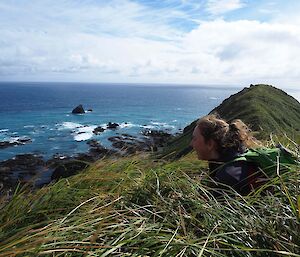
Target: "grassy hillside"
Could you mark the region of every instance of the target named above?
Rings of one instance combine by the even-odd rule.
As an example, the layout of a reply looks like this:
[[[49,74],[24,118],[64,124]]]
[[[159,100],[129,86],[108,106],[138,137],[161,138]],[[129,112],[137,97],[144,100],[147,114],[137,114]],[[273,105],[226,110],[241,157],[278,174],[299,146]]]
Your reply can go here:
[[[211,113],[217,113],[226,120],[241,119],[249,125],[253,131],[259,131],[262,136],[266,137],[271,133],[280,134],[285,133],[292,134],[300,130],[300,103],[295,99],[287,94],[283,91],[269,85],[259,84],[261,85],[253,85],[248,88],[245,88],[241,91],[227,99],[219,106],[212,110]]]
[[[266,194],[262,189],[245,198],[238,195],[234,197],[225,196],[222,200],[217,200],[211,195],[206,170],[206,163],[197,160],[192,153],[177,161],[169,162],[153,160],[145,156],[138,156],[116,160],[100,160],[82,173],[41,189],[33,193],[22,191],[16,192],[10,202],[2,204],[0,215],[0,256],[173,256],[300,256],[300,190],[299,186],[300,178],[299,167],[291,167],[291,171],[273,179],[265,187],[272,187],[272,193]]]
[[[283,91],[272,86],[260,84],[258,85],[252,85],[248,88],[246,88],[224,100],[221,104],[209,113],[216,113],[226,120],[230,121],[234,119],[242,119],[253,131],[257,132],[256,135],[259,139],[264,139],[269,138],[270,134],[277,134],[282,135],[286,133],[295,140],[300,139],[300,103],[295,99],[287,94]],[[188,145],[191,139],[192,132],[197,122],[195,121],[185,128],[183,134],[179,136],[169,143],[162,151],[161,156],[170,157],[180,156],[189,151]]]
[[[0,256],[148,256],[218,256],[222,257],[229,256],[249,257],[256,256],[300,256],[300,165],[291,165],[288,172],[277,175],[260,189],[245,197],[240,196],[229,188],[227,195],[220,199],[214,198],[212,184],[207,173],[207,163],[196,159],[194,153],[187,153],[189,149],[185,148],[189,143],[191,132],[196,122],[184,129],[184,134],[169,145],[169,153],[183,153],[183,157],[174,161],[163,159],[154,159],[145,154],[115,160],[107,159],[99,160],[77,175],[64,179],[33,192],[25,188],[18,188],[11,198],[0,198]],[[242,110],[238,115],[244,115],[241,102],[248,101],[249,108],[255,108],[264,102],[259,95],[270,90],[276,95],[277,89],[267,86],[261,85],[245,89],[224,102],[220,105],[229,112],[228,119],[233,119],[236,112]],[[284,105],[289,103],[289,109],[298,108],[298,103],[291,98],[287,103],[279,96],[277,103]],[[299,154],[299,146],[291,144],[290,150]],[[251,112],[244,120],[253,116]],[[292,112],[296,121],[298,116]],[[254,117],[253,124],[259,119]]]

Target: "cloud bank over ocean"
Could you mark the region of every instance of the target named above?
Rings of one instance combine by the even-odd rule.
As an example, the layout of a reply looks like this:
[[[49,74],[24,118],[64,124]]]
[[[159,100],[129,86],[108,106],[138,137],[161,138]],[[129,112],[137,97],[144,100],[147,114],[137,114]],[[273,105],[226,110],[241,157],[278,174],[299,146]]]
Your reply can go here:
[[[281,87],[297,88],[300,75],[299,63],[300,59],[300,20],[298,15],[300,8],[300,1],[258,1],[224,0],[190,1],[186,0],[148,1],[144,0],[136,1],[123,0],[113,1],[43,1],[33,0],[29,1],[12,1],[0,3],[0,80],[5,81],[60,81],[169,83],[182,83],[244,85],[251,83],[269,83]]]

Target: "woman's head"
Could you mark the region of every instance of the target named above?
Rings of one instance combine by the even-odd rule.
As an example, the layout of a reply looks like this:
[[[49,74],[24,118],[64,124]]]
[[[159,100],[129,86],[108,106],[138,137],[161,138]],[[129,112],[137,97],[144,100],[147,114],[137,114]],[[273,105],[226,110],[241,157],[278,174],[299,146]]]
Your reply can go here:
[[[193,138],[191,144],[196,151],[199,159],[206,160],[211,160],[220,158],[224,152],[230,150],[230,151],[241,152],[244,150],[244,147],[253,147],[259,143],[252,135],[248,127],[240,120],[235,120],[228,124],[225,120],[218,118],[214,115],[208,115],[203,117],[197,121],[197,125],[194,130],[193,134]]]

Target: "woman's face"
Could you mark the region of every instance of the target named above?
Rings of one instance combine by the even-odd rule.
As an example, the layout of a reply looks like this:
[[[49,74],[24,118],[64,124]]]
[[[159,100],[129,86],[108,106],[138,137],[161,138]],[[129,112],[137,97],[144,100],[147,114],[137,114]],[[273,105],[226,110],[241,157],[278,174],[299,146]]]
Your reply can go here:
[[[215,158],[215,147],[214,141],[210,139],[206,141],[205,140],[198,125],[194,129],[192,137],[191,145],[196,152],[199,160],[211,160]]]

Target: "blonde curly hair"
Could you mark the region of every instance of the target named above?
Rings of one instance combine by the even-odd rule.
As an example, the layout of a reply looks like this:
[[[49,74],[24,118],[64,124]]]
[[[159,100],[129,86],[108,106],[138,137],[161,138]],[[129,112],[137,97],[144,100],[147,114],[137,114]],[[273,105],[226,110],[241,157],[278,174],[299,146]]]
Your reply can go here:
[[[234,120],[229,123],[213,114],[212,115],[208,115],[201,118],[197,121],[197,126],[206,141],[210,139],[215,140],[217,147],[217,151],[220,155],[224,150],[231,149],[238,152],[243,152],[246,146],[248,148],[253,148],[258,147],[262,144],[253,136],[251,131],[247,125],[239,119]]]

